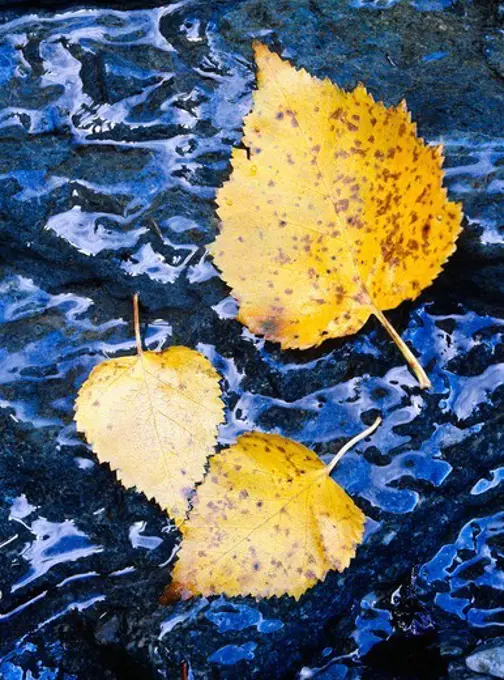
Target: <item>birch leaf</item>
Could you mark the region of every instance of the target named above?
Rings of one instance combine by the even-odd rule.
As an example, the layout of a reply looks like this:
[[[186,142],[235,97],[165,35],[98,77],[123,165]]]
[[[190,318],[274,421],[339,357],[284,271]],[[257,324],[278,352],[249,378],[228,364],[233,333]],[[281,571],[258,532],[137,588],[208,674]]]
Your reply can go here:
[[[329,466],[325,466],[313,451],[294,441],[275,434],[250,433],[241,436],[235,444],[211,459],[209,473],[197,490],[188,519],[181,527],[183,540],[172,575],[172,581],[164,596],[165,602],[197,595],[250,595],[260,598],[288,594],[298,599],[307,589],[325,578],[330,570],[342,571],[348,566],[363,535],[364,515],[342,488],[331,479],[330,474],[336,462],[352,444],[372,433],[379,423],[380,419],[346,445]]]
[[[137,354],[104,361],[95,367],[79,391],[75,406],[75,417],[78,431],[83,433],[101,462],[108,462],[125,487],[135,487],[149,498],[153,498],[178,523],[186,516],[189,495],[203,476],[207,459],[214,451],[218,426],[223,420],[223,406],[218,374],[208,360],[200,353],[187,347],[175,346],[160,352],[142,351],[138,328],[138,309],[135,305],[135,325],[137,337]]]
[[[374,314],[395,340],[423,387],[431,387],[425,372],[382,313],[417,295],[438,276],[446,259],[454,252],[462,216],[461,205],[449,202],[442,181],[443,148],[426,144],[418,135],[404,102],[390,109],[375,101],[361,84],[352,93],[341,90],[328,79],[321,80],[295,68],[260,43],[254,45],[258,73],[253,108],[244,121],[243,148],[233,151],[231,177],[217,193],[218,213],[222,222],[220,234],[211,247],[211,254],[240,305],[239,319],[253,331],[287,348],[303,349],[320,344],[323,340],[356,333]]]

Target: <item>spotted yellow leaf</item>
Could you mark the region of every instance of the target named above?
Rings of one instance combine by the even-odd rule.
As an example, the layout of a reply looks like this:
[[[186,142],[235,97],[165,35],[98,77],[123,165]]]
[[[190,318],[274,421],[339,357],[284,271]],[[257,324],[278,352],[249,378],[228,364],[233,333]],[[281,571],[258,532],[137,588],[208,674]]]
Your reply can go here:
[[[218,374],[208,360],[200,353],[187,347],[175,346],[161,352],[142,351],[137,324],[137,355],[107,360],[96,366],[80,389],[75,406],[75,418],[78,430],[83,433],[101,462],[108,462],[125,487],[135,487],[149,498],[153,498],[178,524],[186,515],[189,496],[197,483],[203,478],[207,457],[213,453],[218,426],[223,421],[223,407]]]
[[[217,193],[218,213],[222,221],[221,232],[209,250],[240,305],[239,319],[252,330],[285,347],[303,349],[320,344],[324,339],[356,333],[373,314],[391,334],[424,388],[431,386],[425,372],[382,313],[408,299],[413,299],[439,275],[443,264],[455,249],[455,242],[461,228],[461,206],[448,200],[442,181],[443,148],[426,144],[418,135],[404,102],[390,109],[375,101],[362,85],[347,93],[327,79],[321,80],[295,68],[260,43],[254,45],[258,73],[253,108],[244,120],[243,147],[232,152],[232,176]]]
[[[288,594],[298,599],[306,590],[325,577],[330,570],[342,571],[348,566],[363,535],[364,515],[342,488],[331,479],[330,475],[335,463],[352,444],[371,433],[379,425],[378,421],[344,447],[329,466],[325,466],[315,453],[299,443],[275,434],[250,433],[241,436],[235,444],[211,459],[209,472],[197,490],[188,519],[181,527],[183,540],[172,575],[172,581],[164,596],[164,602],[199,595],[250,595],[263,598]]]

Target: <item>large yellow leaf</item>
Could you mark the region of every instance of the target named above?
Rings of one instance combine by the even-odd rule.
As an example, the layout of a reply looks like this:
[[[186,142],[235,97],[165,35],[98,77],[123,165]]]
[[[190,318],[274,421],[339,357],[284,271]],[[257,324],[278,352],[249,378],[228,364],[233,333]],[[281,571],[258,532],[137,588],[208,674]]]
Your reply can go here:
[[[200,353],[187,347],[175,346],[162,352],[142,351],[137,331],[137,355],[108,360],[96,366],[80,389],[75,407],[75,418],[78,430],[84,434],[101,462],[108,462],[125,487],[135,487],[149,498],[153,499],[179,523],[186,515],[189,496],[197,482],[202,479],[207,459],[213,452],[219,424],[223,421],[223,406],[218,374],[208,360]]]
[[[331,570],[341,571],[348,566],[363,535],[364,515],[347,494],[329,477],[334,464],[351,444],[369,434],[377,427],[380,420],[345,446],[330,466],[326,467],[313,451],[294,441],[275,434],[250,433],[241,436],[235,444],[210,460],[210,471],[197,490],[188,519],[182,526],[183,541],[172,575],[172,581],[164,597],[164,602],[199,594],[205,596],[218,594],[268,597],[288,594],[298,598]]]
[[[249,150],[235,149],[232,158],[232,175],[217,194],[218,213],[222,221],[221,231],[210,251],[240,304],[239,319],[253,331],[288,348],[309,348],[328,338],[344,336],[358,331],[371,315],[375,315],[393,336],[424,387],[430,386],[429,379],[381,312],[415,297],[433,281],[454,249],[462,218],[461,206],[448,201],[442,183],[442,148],[428,145],[416,136],[416,128],[404,103],[391,109],[374,100],[362,85],[347,94],[327,79],[320,80],[292,67],[262,44],[254,44],[259,83],[251,113],[244,120],[243,143]]]

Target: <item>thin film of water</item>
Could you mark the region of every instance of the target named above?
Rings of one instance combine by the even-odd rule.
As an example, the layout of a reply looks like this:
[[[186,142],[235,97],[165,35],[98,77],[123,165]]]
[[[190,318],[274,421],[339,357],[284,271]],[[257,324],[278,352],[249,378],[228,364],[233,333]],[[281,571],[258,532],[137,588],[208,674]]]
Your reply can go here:
[[[3,162],[0,179],[12,189],[4,203],[9,210],[44,215],[39,231],[42,245],[72,254],[93,272],[141,284],[158,295],[182,283],[199,292],[218,275],[203,248],[213,235],[212,198],[225,173],[231,147],[239,141],[241,121],[249,107],[253,74],[250,64],[228,50],[209,13],[184,4],[129,12],[101,9],[71,11],[55,15],[31,14],[0,26],[0,140],[22,142],[28,153],[24,164]],[[430,372],[434,397],[420,394],[399,356],[384,372],[356,374],[334,382],[331,369],[349,350],[364,358],[379,355],[377,332],[371,330],[307,362],[286,358],[244,329],[240,332],[234,360],[206,338],[195,343],[223,375],[228,416],[220,432],[220,444],[231,444],[241,432],[257,429],[287,434],[329,456],[331,444],[359,432],[368,412],[379,409],[384,423],[371,443],[363,443],[344,458],[334,477],[367,511],[367,540],[394,541],[393,518],[417,512],[427,493],[440,493],[455,471],[447,451],[481,431],[486,405],[504,378],[504,366],[491,360],[503,332],[504,320],[482,315],[462,305],[453,313],[438,312],[428,300],[413,307],[405,336]],[[95,290],[89,294],[80,283],[54,293],[35,269],[31,275],[12,264],[0,283],[0,315],[4,330],[0,353],[0,403],[14,421],[41,429],[54,428],[58,448],[83,478],[96,473],[97,461],[76,436],[72,418],[73,397],[92,367],[105,358],[135,350],[127,313],[117,315]],[[0,615],[3,627],[29,611],[32,628],[13,644],[1,667],[5,677],[15,677],[17,654],[30,652],[29,635],[67,614],[106,604],[105,582],[134,575],[145,554],[153,555],[153,565],[168,564],[174,555],[162,552],[170,529],[132,516],[123,530],[128,559],[107,573],[104,567],[113,538],[98,542],[89,535],[107,512],[95,499],[75,517],[62,509],[59,515],[36,497],[21,492],[9,499],[8,533],[0,538],[0,546],[19,568],[8,590],[13,604]],[[494,626],[503,612],[488,611],[477,595],[482,588],[503,588],[495,538],[502,530],[502,517],[477,515],[461,526],[453,542],[441,547],[419,570],[419,577],[438,607],[478,627]],[[447,184],[455,199],[464,200],[470,225],[485,245],[503,241],[489,197],[502,190],[503,144],[466,137],[444,140],[448,163]],[[207,660],[218,667],[254,659],[260,639],[283,629],[283,620],[265,618],[260,607],[218,600],[196,602],[183,613],[167,614],[159,626],[159,640],[181,625],[204,618],[222,638]],[[353,662],[393,632],[390,604],[371,591],[363,596],[353,632]],[[173,342],[175,318],[150,319],[145,339],[148,348],[164,348]],[[235,323],[236,303],[225,295],[211,306],[212,323],[224,333]],[[274,383],[285,387],[290,397],[256,385],[239,353],[242,349]],[[434,430],[419,438],[417,424],[431,398],[439,399],[439,415]],[[502,467],[474,482],[469,493],[481,497],[503,485]],[[327,649],[318,667],[302,669],[301,677],[312,677],[324,668],[348,665]],[[475,350],[487,353],[488,365],[478,374],[466,369]],[[485,559],[484,573],[472,579],[464,575],[464,566]],[[92,77],[98,62],[107,86],[104,94]],[[228,643],[228,632],[242,632],[240,643]],[[28,246],[39,252],[34,232],[26,236]],[[315,388],[308,378],[316,371],[321,378]],[[469,584],[476,596],[470,601],[464,595]]]

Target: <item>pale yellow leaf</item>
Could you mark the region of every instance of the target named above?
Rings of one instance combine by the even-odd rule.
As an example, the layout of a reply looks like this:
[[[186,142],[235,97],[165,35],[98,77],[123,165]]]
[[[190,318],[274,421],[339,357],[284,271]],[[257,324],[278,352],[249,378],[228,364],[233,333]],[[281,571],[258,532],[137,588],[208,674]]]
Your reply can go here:
[[[213,452],[219,424],[223,421],[223,406],[218,374],[208,360],[200,353],[186,347],[174,346],[162,352],[140,351],[137,355],[108,360],[96,366],[80,390],[75,407],[75,418],[78,430],[84,434],[101,462],[108,462],[125,487],[135,487],[154,500],[179,523],[185,516],[188,506],[188,498],[197,482],[202,479],[207,459]]]

